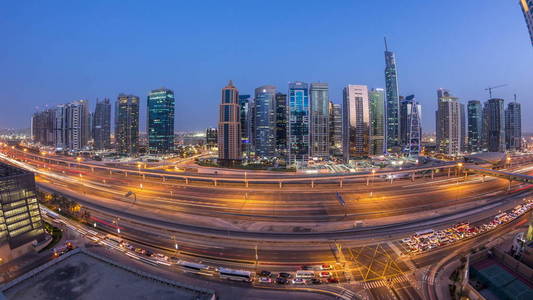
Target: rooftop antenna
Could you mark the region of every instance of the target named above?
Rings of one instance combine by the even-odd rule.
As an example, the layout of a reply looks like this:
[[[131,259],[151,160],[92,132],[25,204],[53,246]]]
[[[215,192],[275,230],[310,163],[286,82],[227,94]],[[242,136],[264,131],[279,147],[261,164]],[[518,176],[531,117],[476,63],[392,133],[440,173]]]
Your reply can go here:
[[[516,104],[517,100],[517,96],[518,95],[514,94],[514,101]]]
[[[388,49],[386,37],[384,37],[385,50],[388,52]]]

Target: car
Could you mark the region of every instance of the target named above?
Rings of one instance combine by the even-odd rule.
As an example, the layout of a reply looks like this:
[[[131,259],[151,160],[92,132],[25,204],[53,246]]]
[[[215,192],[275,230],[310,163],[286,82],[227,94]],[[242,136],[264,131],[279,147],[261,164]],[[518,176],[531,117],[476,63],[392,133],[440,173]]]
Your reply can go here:
[[[315,269],[311,266],[302,266],[301,269],[304,270],[313,270]]]
[[[324,272],[320,272],[319,275],[321,278],[330,277],[332,276],[332,273],[327,271],[322,271]]]
[[[271,277],[272,273],[269,271],[262,270],[259,274],[259,276],[266,277]]]
[[[313,278],[309,281],[313,284],[320,284],[323,282],[319,279],[317,278]]]
[[[323,264],[321,267],[322,270],[329,270],[333,269],[332,265],[328,264]]]
[[[287,284],[288,282],[287,278],[283,277],[280,277],[276,278],[276,283],[279,284]]]
[[[149,257],[151,257],[154,253],[148,250],[146,250],[144,254]]]
[[[288,279],[292,277],[293,276],[289,273],[284,272],[280,272],[278,275],[278,277],[280,277]]]
[[[306,283],[306,281],[302,278],[296,278],[292,280],[292,284],[299,285],[307,284]]]
[[[326,280],[330,283],[339,283],[339,279],[334,277],[331,277]]]
[[[261,283],[271,283],[272,281],[270,277],[259,277],[258,282]]]

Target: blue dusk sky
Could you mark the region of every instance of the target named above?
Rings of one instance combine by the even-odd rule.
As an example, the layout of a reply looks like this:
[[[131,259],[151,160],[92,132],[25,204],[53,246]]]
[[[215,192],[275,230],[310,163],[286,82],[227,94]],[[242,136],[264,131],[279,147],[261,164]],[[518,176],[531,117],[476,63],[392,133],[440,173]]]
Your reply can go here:
[[[396,54],[401,95],[415,94],[423,106],[423,124],[425,133],[434,131],[434,112],[436,108],[436,88],[447,88],[464,103],[471,99],[485,100],[489,97],[484,87],[502,84],[509,85],[494,91],[494,96],[510,101],[515,93],[522,105],[524,131],[533,131],[533,118],[528,116],[533,110],[533,50],[518,0],[467,0],[429,1],[425,0],[309,1],[109,1],[3,1],[0,5],[0,127],[29,128],[31,114],[37,109],[83,98],[90,100],[92,109],[96,98],[108,97],[114,101],[120,92],[137,95],[142,98],[141,124],[145,124],[146,97],[149,91],[164,86],[174,90],[176,98],[176,130],[197,130],[216,125],[221,89],[231,78],[242,94],[252,94],[255,87],[270,84],[277,86],[279,91],[286,92],[288,81],[325,82],[330,83],[330,98],[337,103],[342,103],[342,87],[349,84],[363,84],[372,87],[384,87],[384,54],[383,36],[387,36],[389,46]]]

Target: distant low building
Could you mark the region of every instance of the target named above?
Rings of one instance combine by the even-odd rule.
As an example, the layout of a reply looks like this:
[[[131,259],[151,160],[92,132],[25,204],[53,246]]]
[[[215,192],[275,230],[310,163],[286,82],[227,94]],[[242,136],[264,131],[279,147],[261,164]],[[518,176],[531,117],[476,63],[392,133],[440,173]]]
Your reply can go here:
[[[209,150],[217,146],[217,128],[207,128],[206,130],[205,143]]]

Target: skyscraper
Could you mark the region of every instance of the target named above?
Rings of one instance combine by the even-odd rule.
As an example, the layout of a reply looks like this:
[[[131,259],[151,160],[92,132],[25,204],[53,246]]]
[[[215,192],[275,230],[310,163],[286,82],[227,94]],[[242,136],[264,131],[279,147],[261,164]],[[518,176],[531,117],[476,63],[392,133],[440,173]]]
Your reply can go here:
[[[243,153],[243,156],[247,157],[250,155],[251,147],[250,128],[251,130],[250,123],[250,105],[251,105],[250,101],[251,95],[239,95],[240,118],[241,128],[241,149]]]
[[[385,153],[385,113],[384,109],[385,105],[385,92],[383,88],[372,89],[372,90],[368,92],[369,96],[370,118],[370,155],[381,155]]]
[[[119,94],[116,102],[115,115],[115,142],[118,153],[133,154],[138,152],[139,134],[139,97],[133,95]]]
[[[348,162],[352,159],[365,157],[369,155],[370,114],[369,108],[368,91],[367,86],[361,85],[349,85],[343,89],[343,151],[344,161]]]
[[[67,111],[68,105],[58,105],[54,110],[54,137],[55,147],[58,149],[63,149],[67,148]]]
[[[271,157],[274,155],[275,145],[275,102],[276,86],[266,85],[255,89],[254,105],[255,109],[255,119],[254,117],[255,125],[255,134],[254,138],[255,154],[258,157]]]
[[[111,126],[111,104],[109,99],[105,98],[102,102],[97,100],[93,120],[93,133],[94,147],[96,150],[109,149],[111,144],[110,140]]]
[[[310,142],[311,144],[310,149],[312,157],[327,158],[329,157],[330,144],[329,139],[329,89],[327,83],[311,83],[310,88],[310,98],[311,102],[310,107]]]
[[[32,116],[31,123],[31,134],[33,142],[38,143],[45,146],[55,146],[54,129],[55,113],[55,109],[45,109],[47,110],[37,112]]]
[[[275,98],[275,153],[278,158],[286,157],[287,153],[287,99],[287,95],[282,93],[276,93]]]
[[[472,100],[467,103],[468,135],[468,150],[471,152],[477,152],[482,150],[482,133],[483,119],[482,106],[479,100]]]
[[[505,127],[505,123],[504,100],[497,98],[492,98],[487,101],[485,105],[487,116],[487,125],[488,151],[493,152],[505,152],[506,148]]]
[[[66,112],[67,112],[66,121],[66,129],[67,148],[71,150],[80,150],[84,149],[87,145],[89,140],[89,109],[87,100],[78,100],[68,104]]]
[[[342,120],[343,116],[342,111],[342,107],[340,104],[336,104],[331,101],[329,103],[330,109],[329,107],[330,119],[329,117],[330,124],[329,128],[330,132],[330,138],[329,136],[330,144],[330,155],[334,156],[338,156],[342,155],[342,150],[343,146],[342,135],[343,122]]]
[[[147,100],[148,120],[148,144],[150,153],[170,153],[174,148],[174,128],[175,106],[174,92],[169,89],[162,88],[160,89],[152,90],[148,96]]]
[[[521,150],[521,108],[520,103],[516,102],[516,98],[515,101],[509,103],[505,112],[505,117],[506,139],[506,145],[508,150],[513,151]]]
[[[388,50],[386,39],[385,40],[385,61],[386,65],[385,70],[386,98],[385,110],[386,118],[385,117],[386,125],[386,129],[385,133],[386,139],[386,148],[387,152],[397,152],[401,150],[400,131],[399,108],[399,92],[395,56],[394,52]]]
[[[533,45],[533,1],[531,0],[519,0],[519,3],[523,12],[527,27],[529,32],[532,45]]]
[[[421,122],[421,104],[416,100],[414,95],[409,95],[400,102],[400,119],[401,137],[404,153],[410,157],[416,157],[420,154],[422,133]]]
[[[461,149],[462,141],[463,137],[461,135],[462,130],[461,127],[461,112],[460,103],[458,102],[458,98],[454,97],[445,89],[437,89],[438,101],[438,108],[436,112],[436,127],[437,149],[440,153],[454,156],[459,154],[464,149]]]
[[[288,113],[289,117],[288,124],[288,149],[289,163],[292,164],[298,163],[305,164],[309,158],[310,152],[310,134],[309,103],[309,89],[307,83],[297,81],[289,83],[289,91],[288,95],[289,99],[289,106]]]
[[[465,113],[465,107],[463,103],[460,103],[459,106],[460,110],[460,114],[461,134],[461,141],[460,139],[461,147],[461,151],[466,151],[467,141],[467,123]]]
[[[240,110],[238,98],[238,91],[230,79],[226,87],[223,88],[221,92],[221,99],[218,129],[217,133],[218,143],[218,162],[222,165],[232,165],[240,163],[242,156],[241,145]]]

